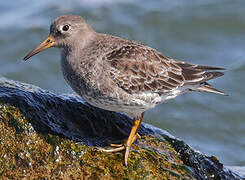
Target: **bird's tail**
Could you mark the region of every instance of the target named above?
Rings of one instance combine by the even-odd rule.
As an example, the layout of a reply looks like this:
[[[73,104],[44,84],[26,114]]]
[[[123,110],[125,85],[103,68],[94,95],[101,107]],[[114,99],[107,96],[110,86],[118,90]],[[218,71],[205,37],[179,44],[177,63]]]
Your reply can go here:
[[[195,87],[191,90],[202,92],[207,92],[219,94],[228,96],[227,95],[227,94],[221,91],[216,89],[206,82],[207,81],[217,78],[224,75],[224,73],[219,71],[226,70],[223,68],[213,67],[209,66],[197,65],[180,61],[177,63],[182,69],[182,73],[186,81],[185,84],[188,85],[193,86]]]
[[[229,95],[221,91],[216,89],[206,82],[205,82],[200,85],[202,86],[197,87],[197,91],[206,92],[218,94],[227,96]]]

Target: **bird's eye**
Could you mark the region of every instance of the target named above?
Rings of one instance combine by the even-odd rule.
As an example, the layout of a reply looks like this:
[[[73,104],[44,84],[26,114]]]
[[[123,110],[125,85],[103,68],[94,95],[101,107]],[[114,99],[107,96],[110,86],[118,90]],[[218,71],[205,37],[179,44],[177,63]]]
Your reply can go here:
[[[64,31],[68,31],[69,29],[69,25],[64,25],[62,29]]]

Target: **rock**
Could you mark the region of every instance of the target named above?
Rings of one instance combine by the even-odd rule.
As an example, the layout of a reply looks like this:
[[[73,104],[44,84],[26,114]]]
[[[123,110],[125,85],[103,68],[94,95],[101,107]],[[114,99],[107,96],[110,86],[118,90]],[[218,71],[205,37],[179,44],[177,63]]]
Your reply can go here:
[[[223,166],[216,157],[204,155],[192,149],[182,141],[175,138],[163,130],[154,127],[143,123],[139,131],[141,138],[134,144],[130,154],[128,167],[123,166],[123,152],[113,153],[107,153],[99,151],[96,147],[107,147],[109,142],[124,139],[127,137],[124,132],[128,133],[131,128],[132,121],[128,116],[119,113],[106,111],[89,105],[76,95],[57,95],[39,88],[35,86],[2,78],[0,78],[0,154],[1,158],[0,163],[0,176],[11,179],[19,179],[23,178],[32,179],[78,179],[82,178],[89,179],[180,179],[242,179],[238,175]]]

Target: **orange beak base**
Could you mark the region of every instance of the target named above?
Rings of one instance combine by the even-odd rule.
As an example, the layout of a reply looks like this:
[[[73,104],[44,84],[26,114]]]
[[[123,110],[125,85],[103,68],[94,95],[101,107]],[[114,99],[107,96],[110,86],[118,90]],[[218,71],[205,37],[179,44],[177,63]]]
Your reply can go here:
[[[46,40],[45,40],[37,47],[25,56],[24,59],[25,61],[29,59],[29,58],[42,51],[49,48],[54,46],[54,38],[52,36],[48,36]]]

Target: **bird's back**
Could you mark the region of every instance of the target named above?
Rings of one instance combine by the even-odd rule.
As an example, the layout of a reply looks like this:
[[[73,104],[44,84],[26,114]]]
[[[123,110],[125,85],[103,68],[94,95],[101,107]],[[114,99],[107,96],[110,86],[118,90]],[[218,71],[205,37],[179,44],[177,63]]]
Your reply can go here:
[[[112,36],[111,35],[109,39],[107,35],[106,44],[105,46],[111,48],[105,50],[101,58],[108,66],[111,79],[116,82],[119,87],[131,94],[136,93],[146,92],[163,93],[167,93],[177,88],[187,86],[192,86],[203,85],[207,81],[218,77],[223,75],[222,68],[213,67],[193,64],[186,62],[172,59],[166,56],[154,49],[144,45],[138,43],[134,41],[130,41],[122,38]]]

